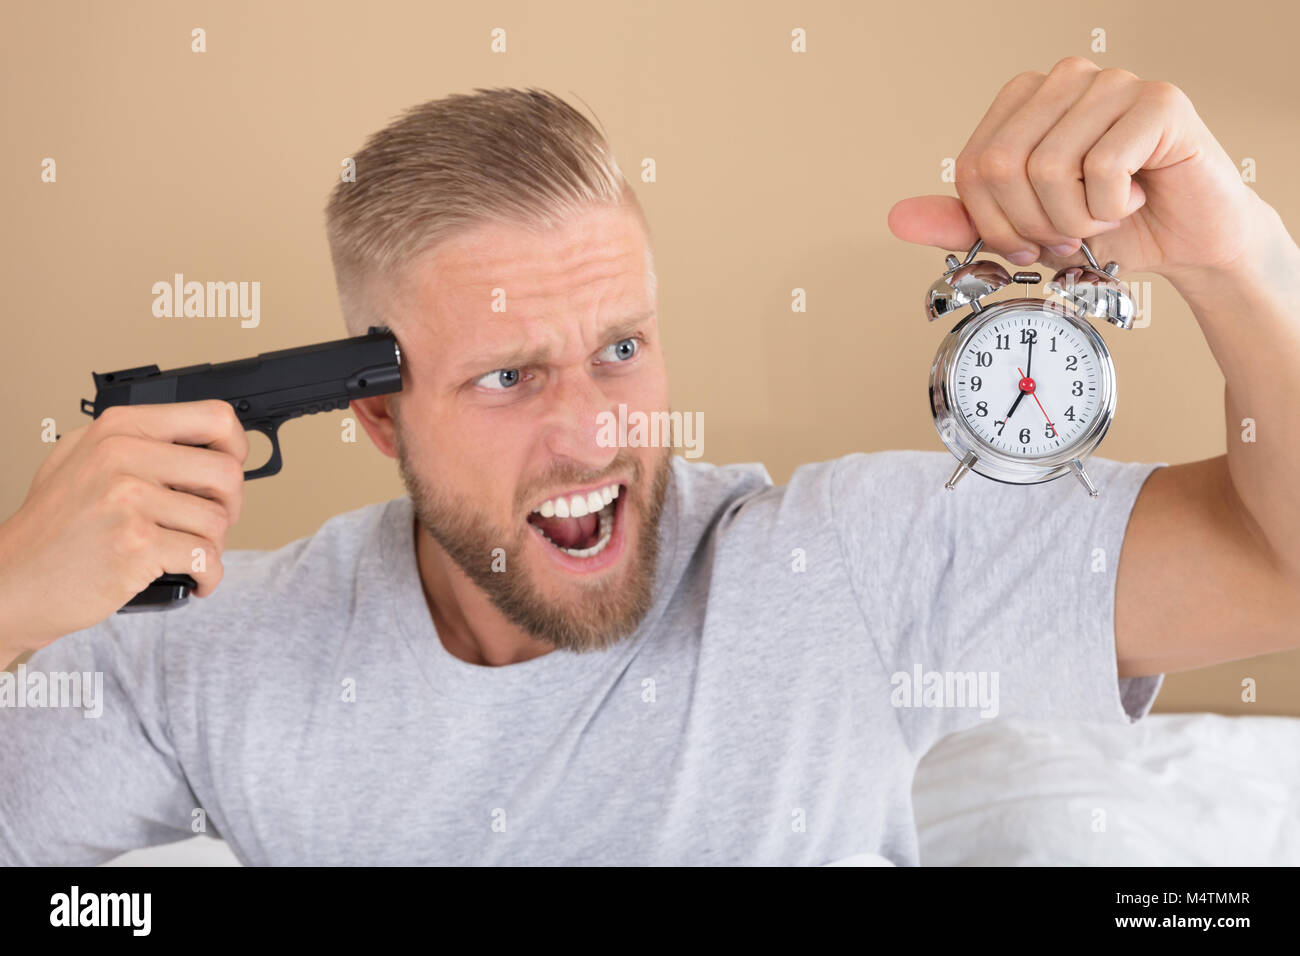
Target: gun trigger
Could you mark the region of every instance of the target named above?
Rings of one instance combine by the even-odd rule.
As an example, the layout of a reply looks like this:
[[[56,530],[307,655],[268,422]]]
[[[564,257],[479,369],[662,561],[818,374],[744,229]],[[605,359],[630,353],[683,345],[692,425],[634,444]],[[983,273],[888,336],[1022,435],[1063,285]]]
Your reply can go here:
[[[91,401],[84,398],[80,400],[80,408],[81,412],[94,418],[94,403]]]
[[[279,422],[252,424],[251,429],[262,433],[269,439],[272,449],[271,454],[266,463],[259,468],[244,472],[244,479],[248,480],[275,475],[281,471],[282,465],[281,451],[278,440],[278,432]]]

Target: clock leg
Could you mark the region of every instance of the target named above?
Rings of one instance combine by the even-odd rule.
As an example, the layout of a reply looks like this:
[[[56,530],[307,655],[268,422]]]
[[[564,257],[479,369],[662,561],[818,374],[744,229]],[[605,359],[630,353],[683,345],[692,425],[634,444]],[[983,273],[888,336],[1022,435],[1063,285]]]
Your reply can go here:
[[[977,461],[977,455],[973,452],[969,452],[962,460],[952,475],[945,484],[945,488],[950,491],[954,490],[957,483],[973,466]]]
[[[1090,497],[1095,498],[1099,497],[1099,491],[1095,486],[1085,470],[1082,462],[1078,459],[1073,459],[1068,463],[1077,477],[1087,490]]]

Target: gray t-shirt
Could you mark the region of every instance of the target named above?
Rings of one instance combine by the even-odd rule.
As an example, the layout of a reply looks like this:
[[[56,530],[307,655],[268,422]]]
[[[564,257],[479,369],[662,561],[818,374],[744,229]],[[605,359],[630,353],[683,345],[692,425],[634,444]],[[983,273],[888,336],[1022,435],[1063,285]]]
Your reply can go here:
[[[173,613],[121,615],[58,641],[32,658],[28,671],[103,671],[102,715],[90,719],[74,708],[0,707],[0,863],[94,863],[125,850],[190,837],[200,819],[247,864],[822,864],[873,853],[902,866],[919,862],[910,791],[915,764],[939,737],[997,715],[1124,722],[1146,714],[1162,678],[1118,679],[1114,640],[1115,572],[1131,507],[1153,465],[1094,459],[1089,468],[1103,493],[1093,501],[1072,478],[1017,488],[969,475],[954,493],[942,487],[955,462],[944,452],[855,454],[798,469],[787,487],[774,487],[761,465],[714,466],[675,459],[661,526],[662,549],[653,608],[634,635],[606,653],[555,652],[504,668],[471,665],[447,653],[435,632],[415,566],[412,507],[407,497],[336,516],[310,536],[273,552],[231,551],[217,592]]]

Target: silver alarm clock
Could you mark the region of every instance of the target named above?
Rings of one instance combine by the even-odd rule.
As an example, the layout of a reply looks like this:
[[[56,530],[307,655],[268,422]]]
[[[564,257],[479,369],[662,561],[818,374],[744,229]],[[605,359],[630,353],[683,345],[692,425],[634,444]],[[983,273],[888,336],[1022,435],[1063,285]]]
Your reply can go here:
[[[1093,498],[1100,494],[1085,469],[1085,461],[1099,445],[1113,420],[1116,407],[1116,379],[1111,354],[1091,323],[1103,319],[1125,330],[1133,326],[1134,304],[1117,276],[1118,266],[1114,261],[1100,268],[1085,242],[1080,248],[1088,264],[1060,269],[1046,286],[1047,297],[1029,297],[1028,288],[1042,280],[1037,272],[1016,272],[1013,276],[995,261],[974,259],[984,242],[978,239],[962,262],[951,254],[946,257],[947,271],[926,292],[926,313],[932,321],[969,307],[971,311],[943,339],[932,365],[929,391],[932,414],[941,439],[960,462],[945,486],[951,491],[968,471],[1012,484],[1036,484],[1073,472]],[[1013,283],[1025,283],[1025,296],[986,304],[982,300]]]

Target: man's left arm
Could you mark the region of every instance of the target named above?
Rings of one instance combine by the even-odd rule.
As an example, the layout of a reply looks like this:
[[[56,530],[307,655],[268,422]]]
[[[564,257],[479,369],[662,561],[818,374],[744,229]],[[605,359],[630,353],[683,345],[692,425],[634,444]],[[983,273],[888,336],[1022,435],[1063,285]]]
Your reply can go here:
[[[1021,73],[1002,88],[957,161],[957,198],[932,196],[903,200],[890,211],[890,226],[900,238],[955,250],[968,248],[978,234],[988,246],[1021,266],[1037,260],[1054,268],[1076,255],[1082,237],[1101,261],[1116,259],[1127,270],[1163,274],[1188,302],[1225,377],[1227,455],[1156,470],[1135,502],[1120,558],[1116,596],[1116,650],[1121,678],[1189,669],[1300,646],[1300,503],[1295,488],[1300,471],[1300,316],[1286,296],[1300,281],[1300,252],[1276,212],[1241,181],[1239,172],[1179,89],[1166,83],[1145,82],[1122,70],[1102,70],[1082,58],[1068,58],[1046,73]],[[1243,440],[1244,419],[1253,420],[1253,441]]]

